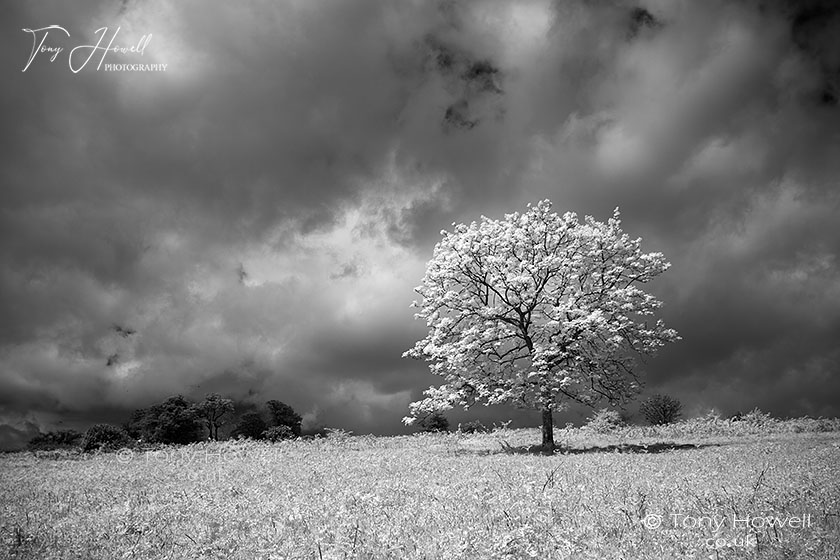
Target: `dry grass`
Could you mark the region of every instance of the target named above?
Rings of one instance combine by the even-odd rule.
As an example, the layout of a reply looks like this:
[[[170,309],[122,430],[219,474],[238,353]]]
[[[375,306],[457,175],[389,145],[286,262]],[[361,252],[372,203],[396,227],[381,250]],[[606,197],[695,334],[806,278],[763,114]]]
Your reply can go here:
[[[549,456],[520,452],[540,438],[537,430],[504,430],[490,434],[447,434],[394,437],[350,437],[341,434],[324,440],[269,443],[227,442],[86,456],[63,453],[45,457],[23,452],[0,457],[0,557],[35,559],[68,558],[370,559],[621,558],[631,559],[700,558],[840,558],[839,432],[811,433],[769,429],[761,434],[710,433],[691,436],[673,427],[595,436],[583,429],[556,431],[567,452]],[[810,516],[811,527],[733,526],[733,520],[748,516]],[[713,520],[724,520],[715,531]]]

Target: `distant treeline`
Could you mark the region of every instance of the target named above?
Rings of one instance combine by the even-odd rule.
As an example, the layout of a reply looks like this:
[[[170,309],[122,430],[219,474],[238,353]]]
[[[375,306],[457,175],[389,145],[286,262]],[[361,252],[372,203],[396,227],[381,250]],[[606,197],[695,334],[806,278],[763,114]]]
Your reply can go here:
[[[209,439],[216,440],[228,437],[272,440],[292,439],[303,435],[302,418],[291,406],[278,400],[270,400],[257,409],[250,408],[237,417],[233,400],[212,392],[199,402],[192,401],[181,395],[172,396],[161,402],[152,406],[135,410],[123,425],[101,424],[94,425],[84,433],[73,430],[61,430],[40,434],[29,441],[29,448],[34,450],[79,447],[86,451],[98,449],[112,449],[139,444],[189,444]],[[325,435],[325,428],[310,430],[309,436]]]

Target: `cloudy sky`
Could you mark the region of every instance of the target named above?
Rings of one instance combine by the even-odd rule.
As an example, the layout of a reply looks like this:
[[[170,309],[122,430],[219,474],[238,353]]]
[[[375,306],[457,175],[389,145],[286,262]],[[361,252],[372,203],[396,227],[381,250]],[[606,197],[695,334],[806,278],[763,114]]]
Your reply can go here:
[[[16,445],[42,430],[124,420],[130,411],[178,393],[198,398],[214,390],[246,403],[278,398],[306,415],[307,422],[343,426],[358,432],[397,433],[409,402],[437,381],[422,363],[400,358],[425,332],[409,307],[441,229],[484,215],[498,217],[548,197],[557,209],[606,219],[619,205],[625,229],[674,264],[651,288],[666,303],[661,315],[684,339],[646,364],[647,391],[676,395],[690,414],[714,407],[726,414],[758,406],[779,415],[837,415],[840,408],[840,14],[829,2],[641,0],[469,1],[188,1],[56,2],[5,3],[0,46],[2,132],[0,136],[0,445]],[[536,426],[537,414],[477,410],[466,418],[510,418]],[[160,65],[153,71],[108,70],[105,64]],[[98,39],[131,52],[92,50]]]

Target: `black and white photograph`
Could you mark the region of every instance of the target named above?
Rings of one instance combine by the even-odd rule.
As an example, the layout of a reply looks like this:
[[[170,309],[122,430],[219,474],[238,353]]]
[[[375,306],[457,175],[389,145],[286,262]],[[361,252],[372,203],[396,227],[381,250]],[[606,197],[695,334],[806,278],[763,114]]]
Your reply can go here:
[[[8,0],[0,12],[0,559],[482,560],[840,559],[840,1],[824,0]]]

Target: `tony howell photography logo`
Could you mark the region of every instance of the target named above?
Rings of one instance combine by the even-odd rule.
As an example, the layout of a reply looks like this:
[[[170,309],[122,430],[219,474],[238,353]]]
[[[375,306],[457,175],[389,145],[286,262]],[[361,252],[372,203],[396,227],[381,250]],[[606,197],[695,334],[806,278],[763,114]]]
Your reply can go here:
[[[107,71],[162,72],[167,70],[167,63],[144,63],[142,59],[152,39],[152,34],[145,34],[135,41],[127,44],[116,42],[122,27],[117,27],[111,32],[109,27],[101,27],[95,31],[96,41],[92,43],[75,44],[69,31],[58,24],[37,28],[23,28],[22,31],[32,36],[32,47],[22,72],[26,72],[38,58],[52,64],[65,57],[70,71],[76,73],[87,67],[92,60],[96,63],[95,69]],[[114,55],[127,56],[128,60],[114,58]],[[108,64],[105,60],[111,55]]]

